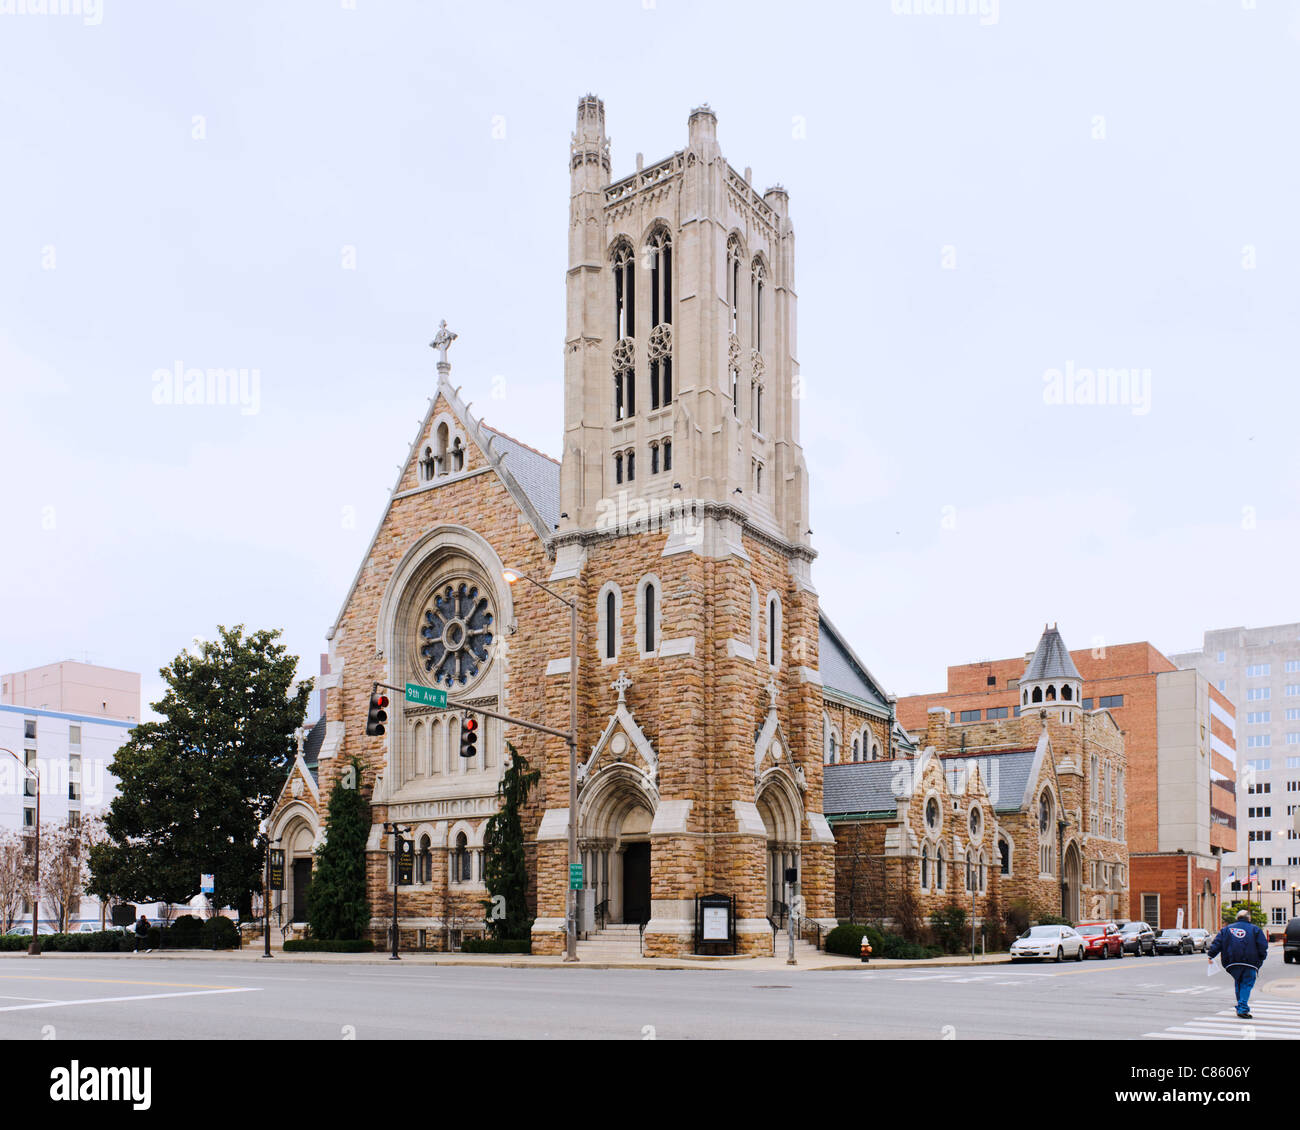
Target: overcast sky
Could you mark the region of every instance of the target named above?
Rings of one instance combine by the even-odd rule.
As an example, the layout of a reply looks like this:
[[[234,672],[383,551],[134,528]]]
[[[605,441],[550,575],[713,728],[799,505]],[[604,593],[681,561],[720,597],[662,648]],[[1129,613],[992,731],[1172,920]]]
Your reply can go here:
[[[158,667],[217,624],[280,627],[311,674],[436,382],[430,341],[442,317],[458,332],[452,377],[489,423],[547,452],[560,453],[569,140],[580,95],[604,98],[616,179],[685,145],[689,110],[708,101],[729,162],[789,191],[796,234],[803,419],[821,604],[889,691],[941,690],[947,664],[1022,654],[1054,620],[1072,648],[1147,639],[1168,652],[1198,645],[1205,628],[1297,621],[1300,187],[1300,9],[1284,0],[986,1],[982,14],[924,14],[925,0],[796,5],[643,0],[459,5],[371,0],[271,2],[0,0],[0,435],[0,671],[71,657],[143,672],[146,701],[159,696]],[[182,367],[249,369],[244,405],[159,405],[157,370]],[[1083,369],[1131,372],[1105,404],[1067,403]]]

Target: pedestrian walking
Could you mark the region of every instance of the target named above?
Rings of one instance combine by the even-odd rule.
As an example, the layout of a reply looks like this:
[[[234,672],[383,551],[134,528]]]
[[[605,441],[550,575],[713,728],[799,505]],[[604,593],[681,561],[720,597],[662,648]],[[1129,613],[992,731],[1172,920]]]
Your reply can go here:
[[[1234,922],[1224,926],[1207,949],[1208,958],[1211,963],[1221,953],[1221,964],[1232,975],[1236,993],[1236,1012],[1240,1019],[1252,1019],[1249,1007],[1249,997],[1267,953],[1268,943],[1265,933],[1250,921],[1250,912],[1242,908]]]
[[[150,926],[146,916],[142,914],[134,927],[137,938],[137,952],[144,948],[144,952],[151,952],[151,948],[146,948]]]

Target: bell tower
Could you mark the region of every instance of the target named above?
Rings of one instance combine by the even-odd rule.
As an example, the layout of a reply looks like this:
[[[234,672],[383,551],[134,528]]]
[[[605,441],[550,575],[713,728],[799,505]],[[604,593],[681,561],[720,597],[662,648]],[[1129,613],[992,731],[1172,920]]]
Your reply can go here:
[[[761,193],[721,155],[715,113],[705,105],[690,112],[685,148],[649,165],[638,156],[636,171],[612,182],[603,103],[589,94],[580,100],[570,153],[571,191],[565,358],[565,424],[560,533],[592,531],[639,514],[674,513],[688,507],[705,531],[691,548],[710,556],[726,556],[748,526],[798,548],[809,546],[807,468],[800,448],[794,243],[787,192],[778,186]]]

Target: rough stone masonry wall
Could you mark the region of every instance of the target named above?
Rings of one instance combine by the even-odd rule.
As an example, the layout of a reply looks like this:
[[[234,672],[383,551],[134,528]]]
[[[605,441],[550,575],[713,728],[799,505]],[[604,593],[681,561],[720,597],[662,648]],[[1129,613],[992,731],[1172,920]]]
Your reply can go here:
[[[684,904],[701,894],[719,892],[735,895],[738,919],[763,920],[766,916],[766,838],[739,830],[734,801],[754,803],[754,736],[767,714],[766,682],[773,677],[778,685],[778,712],[795,761],[805,769],[805,807],[821,811],[821,687],[799,678],[798,666],[817,667],[817,613],[815,596],[796,590],[783,554],[755,538],[744,543],[751,560],[706,558],[690,552],[663,556],[667,533],[653,531],[591,541],[582,573],[581,745],[585,759],[616,707],[617,695],[610,685],[620,670],[628,673],[627,704],[660,757],[659,799],[690,802],[690,814],[684,831],[651,836],[651,900]],[[803,893],[810,916],[829,916],[833,908],[833,852],[830,844],[812,844],[806,820],[802,832]],[[694,639],[693,654],[642,656],[636,618],[637,586],[650,573],[661,581],[659,642]],[[539,916],[562,916],[564,903],[563,845],[542,844],[539,853]],[[618,662],[602,664],[595,597],[612,580],[623,594]],[[765,600],[769,589],[779,592],[782,603],[782,662],[775,672],[767,662]],[[751,638],[750,579],[760,593],[760,653],[752,660],[728,653],[728,639],[748,643]],[[680,930],[661,936],[647,930],[646,953],[680,953],[691,945],[689,933]],[[740,936],[745,952],[769,952],[770,936],[761,931]],[[559,778],[558,750],[547,766],[551,777]],[[538,938],[540,948],[555,943]]]
[[[391,725],[387,737],[369,738],[364,733],[372,682],[390,680],[387,660],[377,654],[378,613],[388,581],[410,547],[431,528],[445,524],[463,525],[486,538],[503,562],[517,565],[543,580],[551,569],[542,543],[496,474],[492,471],[454,480],[393,501],[382,522],[355,589],[339,619],[334,639],[334,670],[343,665],[339,692],[328,695],[327,718],[346,725],[340,756],[320,762],[321,812],[327,812],[330,792],[354,756],[362,764],[362,789],[371,792],[377,775],[384,770],[388,738],[397,733]],[[503,709],[520,717],[540,718],[559,728],[567,727],[567,698],[550,691],[544,673],[547,658],[568,653],[568,625],[563,606],[548,597],[545,605],[520,585],[514,593],[517,634],[499,633],[494,661],[507,663]],[[391,917],[391,889],[387,882],[387,851],[369,853],[367,861],[368,888],[373,916],[385,919]],[[505,735],[535,765],[544,764],[555,740],[516,728]],[[534,793],[525,815],[525,837],[532,840],[540,812],[557,787],[548,774]],[[429,893],[409,892],[406,905],[414,916],[424,917]],[[470,443],[466,456],[466,472],[489,466],[480,451]],[[410,466],[401,484],[405,489],[417,485]],[[382,822],[387,813],[380,805],[372,811],[373,822]],[[382,945],[384,927],[374,927],[375,941]],[[439,396],[435,412],[450,408]]]

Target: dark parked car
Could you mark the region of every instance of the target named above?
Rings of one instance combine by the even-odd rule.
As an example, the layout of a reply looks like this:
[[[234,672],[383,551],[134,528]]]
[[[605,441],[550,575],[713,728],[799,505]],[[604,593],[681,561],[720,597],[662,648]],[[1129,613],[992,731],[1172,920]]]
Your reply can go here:
[[[1300,917],[1294,917],[1289,920],[1286,927],[1283,945],[1283,954],[1284,962],[1288,963],[1293,962],[1300,963]]]
[[[1184,929],[1170,928],[1161,932],[1156,939],[1157,950],[1161,953],[1192,954],[1195,948],[1194,942],[1188,930]]]
[[[1121,936],[1125,952],[1140,956],[1144,953],[1154,957],[1157,951],[1156,942],[1156,934],[1146,922],[1129,922],[1121,927]]]

